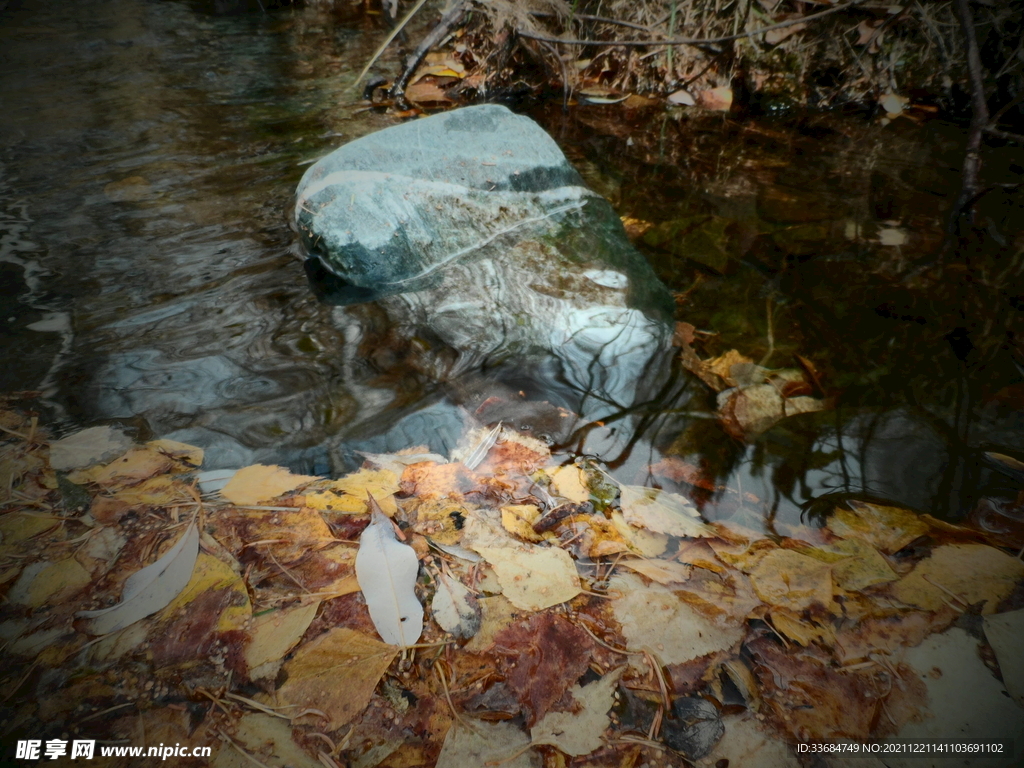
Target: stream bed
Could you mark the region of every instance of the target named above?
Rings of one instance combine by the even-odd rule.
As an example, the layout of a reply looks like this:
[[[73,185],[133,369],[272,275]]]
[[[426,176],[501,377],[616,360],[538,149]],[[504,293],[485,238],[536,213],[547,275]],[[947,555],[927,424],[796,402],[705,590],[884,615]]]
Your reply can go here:
[[[993,464],[986,451],[1013,456],[1024,450],[1024,377],[1021,200],[1014,187],[1024,162],[1019,148],[992,149],[985,163],[989,192],[979,203],[980,230],[949,251],[939,267],[918,270],[939,253],[958,188],[965,136],[957,126],[901,118],[887,125],[863,115],[780,115],[738,120],[652,106],[520,107],[549,131],[592,188],[607,197],[676,299],[676,319],[692,325],[702,358],[735,351],[768,368],[804,368],[827,409],[790,417],[744,442],[724,432],[715,417],[715,395],[680,365],[659,392],[629,414],[560,434],[552,422],[573,399],[558,376],[488,364],[448,377],[447,351],[397,333],[374,303],[332,308],[313,297],[288,218],[296,185],[308,165],[337,146],[397,122],[360,102],[352,81],[386,33],[376,17],[341,11],[141,0],[88,3],[27,1],[0,8],[0,288],[3,304],[1,391],[40,390],[50,418],[67,430],[116,420],[137,432],[201,445],[209,468],[273,462],[307,474],[341,474],[359,465],[362,451],[392,451],[420,445],[447,455],[469,418],[505,423],[551,441],[564,460],[594,456],[624,481],[663,487],[693,495],[708,520],[732,518],[771,534],[787,531],[849,497],[882,499],[955,520],[972,513],[985,525],[1024,529],[1013,504],[1024,480]],[[395,69],[398,54],[391,50],[380,67]]]

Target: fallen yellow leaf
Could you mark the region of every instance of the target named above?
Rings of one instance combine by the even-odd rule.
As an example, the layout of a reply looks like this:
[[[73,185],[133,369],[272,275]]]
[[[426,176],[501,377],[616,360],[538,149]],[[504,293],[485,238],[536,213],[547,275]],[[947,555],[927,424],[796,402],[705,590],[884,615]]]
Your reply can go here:
[[[542,541],[545,536],[534,531],[533,524],[541,515],[539,507],[532,505],[509,505],[501,508],[501,516],[502,526],[510,533],[525,541],[534,543]],[[548,537],[553,536],[549,532]]]
[[[826,607],[832,606],[833,585],[830,565],[792,550],[776,549],[765,554],[749,573],[753,589],[761,600],[769,605],[800,611],[816,604]]]
[[[892,595],[901,602],[928,610],[938,610],[948,603],[962,610],[969,605],[984,601],[982,613],[993,613],[999,601],[1009,595],[1024,576],[1024,563],[996,548],[978,544],[953,544],[939,547],[927,558],[918,563],[913,570],[892,586]]]
[[[711,620],[679,599],[672,591],[658,584],[647,585],[637,576],[630,574],[614,575],[609,583],[609,591],[622,595],[611,603],[613,614],[622,628],[629,649],[637,651],[651,650],[663,664],[683,663],[717,651],[730,649],[743,638],[745,631],[743,622]]]
[[[179,610],[187,610],[188,605],[200,595],[207,592],[230,590],[233,594],[221,601],[222,609],[215,630],[221,632],[242,628],[251,617],[251,605],[245,584],[241,578],[229,565],[202,551],[198,556],[190,579],[183,590],[165,607],[160,615],[163,620],[171,619]]]
[[[288,677],[277,693],[279,704],[296,706],[296,710],[313,709],[324,712],[329,720],[326,730],[332,731],[342,727],[362,711],[369,701],[379,681],[400,649],[346,627],[332,629],[299,648],[293,657],[283,668]]]
[[[174,465],[174,460],[157,449],[150,447],[137,447],[131,449],[121,457],[106,465],[83,470],[78,470],[68,475],[68,479],[73,483],[93,482],[106,486],[125,486],[134,484],[158,474],[169,471]]]
[[[91,575],[74,557],[55,562],[42,562],[29,565],[23,570],[6,597],[10,602],[36,608],[48,603],[53,604],[63,602],[89,584],[92,580]]]
[[[809,620],[804,620],[793,613],[784,609],[773,609],[770,614],[772,624],[779,633],[805,647],[816,639],[829,647],[835,644],[836,638],[832,627]]]
[[[578,466],[566,465],[559,468],[552,473],[551,480],[552,489],[557,495],[576,503],[582,503],[588,501],[590,497],[590,493],[585,481],[585,476]]]
[[[860,538],[886,554],[891,554],[903,548],[917,538],[929,532],[929,526],[911,511],[891,506],[883,506],[857,501],[850,501],[853,511],[838,507],[828,520],[828,528],[839,538]]]
[[[184,462],[194,468],[201,466],[204,458],[204,449],[177,441],[168,439],[158,439],[146,443],[147,447],[154,448],[180,462]]]
[[[43,532],[51,530],[60,524],[61,519],[52,515],[23,512],[14,512],[0,516],[0,540],[6,545],[24,541]]]
[[[399,481],[395,473],[387,469],[363,469],[334,481],[324,488],[306,494],[305,502],[307,506],[318,510],[346,514],[367,514],[367,494],[372,495],[386,515],[393,517],[398,511],[393,495],[399,490]]]
[[[475,547],[476,551],[485,558],[495,571],[503,594],[517,607],[524,610],[540,610],[570,600],[581,592],[581,586],[574,562],[569,552],[551,547]]]
[[[832,563],[832,576],[837,586],[847,591],[860,591],[876,585],[895,581],[898,577],[884,557],[873,547],[862,539],[850,538],[831,545],[814,549],[803,550],[807,555]],[[820,556],[826,553],[836,557],[830,561]]]
[[[158,475],[135,485],[119,490],[112,497],[126,504],[133,505],[156,505],[169,506],[175,503],[187,502],[193,499],[185,483],[169,475]]]
[[[234,504],[246,506],[257,505],[261,502],[273,499],[306,483],[320,479],[314,476],[293,475],[289,470],[275,465],[268,466],[257,464],[239,470],[221,491],[222,495]]]
[[[247,665],[250,670],[268,662],[276,661],[280,659],[297,644],[313,619],[320,604],[320,600],[307,605],[272,611],[255,618],[249,628],[250,641],[245,648],[244,654]]]

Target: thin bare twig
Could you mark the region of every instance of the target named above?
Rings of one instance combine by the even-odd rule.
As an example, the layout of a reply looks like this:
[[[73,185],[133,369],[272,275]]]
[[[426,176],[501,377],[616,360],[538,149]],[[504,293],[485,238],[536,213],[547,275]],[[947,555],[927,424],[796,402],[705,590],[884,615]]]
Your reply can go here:
[[[661,45],[684,45],[695,46],[708,45],[751,37],[771,31],[814,20],[860,5],[867,0],[851,0],[853,1],[813,14],[795,19],[791,19],[750,31],[731,35],[708,38],[682,38],[663,40],[592,40],[544,36],[517,28],[517,33],[522,37],[552,43],[583,46],[590,45],[611,45],[630,47],[639,47]]]
[[[442,41],[460,22],[466,11],[466,2],[462,0],[454,5],[422,40],[411,55],[407,58],[402,72],[396,80],[389,91],[389,95],[393,98],[398,98],[402,96],[410,79],[430,49]]]

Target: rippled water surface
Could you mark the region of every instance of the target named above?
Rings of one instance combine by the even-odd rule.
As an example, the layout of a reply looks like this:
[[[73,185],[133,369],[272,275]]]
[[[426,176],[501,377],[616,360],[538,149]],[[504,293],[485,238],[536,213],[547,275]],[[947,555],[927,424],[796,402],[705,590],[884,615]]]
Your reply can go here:
[[[561,381],[544,382],[542,360],[530,377],[499,367],[444,381],[444,351],[399,336],[374,304],[335,309],[317,303],[309,289],[286,216],[304,167],[339,144],[394,123],[393,117],[363,108],[348,87],[386,32],[372,17],[306,8],[261,11],[152,0],[89,3],[24,1],[0,10],[0,289],[5,308],[3,389],[39,389],[65,427],[109,419],[125,420],[143,431],[205,446],[211,467],[265,461],[323,474],[351,468],[354,448],[381,450],[428,443],[436,450],[450,449],[466,411],[553,436],[554,405],[567,402]],[[1016,341],[1020,339],[1020,200],[999,186],[985,201],[990,240],[975,249],[1002,266],[980,275],[969,265],[914,284],[898,277],[941,245],[948,208],[958,191],[962,136],[948,126],[868,123],[861,117],[748,122],[582,105],[566,116],[554,109],[535,112],[594,188],[640,224],[641,247],[678,298],[677,317],[707,331],[699,351],[710,356],[734,348],[773,368],[795,367],[800,356],[821,370],[820,395],[839,396],[838,408],[788,419],[747,446],[725,435],[711,417],[715,399],[698,380],[678,369],[654,400],[625,417],[557,437],[566,457],[594,452],[629,479],[695,492],[679,479],[647,469],[668,453],[698,469],[708,481],[701,500],[707,516],[794,521],[820,498],[842,493],[877,496],[945,514],[968,512],[980,498],[1013,495],[1015,483],[984,463],[985,446],[1011,453],[1024,447],[1023,393]],[[1022,157],[1006,149],[987,164],[995,186],[1010,178]]]

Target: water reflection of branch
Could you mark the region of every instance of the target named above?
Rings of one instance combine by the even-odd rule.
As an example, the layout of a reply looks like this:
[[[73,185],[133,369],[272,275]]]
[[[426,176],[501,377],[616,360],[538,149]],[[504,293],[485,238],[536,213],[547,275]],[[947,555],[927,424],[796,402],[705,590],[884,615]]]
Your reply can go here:
[[[626,444],[615,458],[603,457],[601,462],[612,470],[625,464],[637,442],[647,435],[653,422],[666,414],[665,404],[673,402],[682,395],[690,382],[688,378],[680,377],[681,369],[673,363],[671,374],[656,394],[649,399],[635,403],[597,421],[591,421],[574,430],[566,439],[561,447],[567,447],[575,443],[577,452],[581,452],[588,434],[596,428],[620,421],[628,417],[639,414],[640,418],[633,429]],[[677,392],[672,392],[681,381],[684,386]]]

